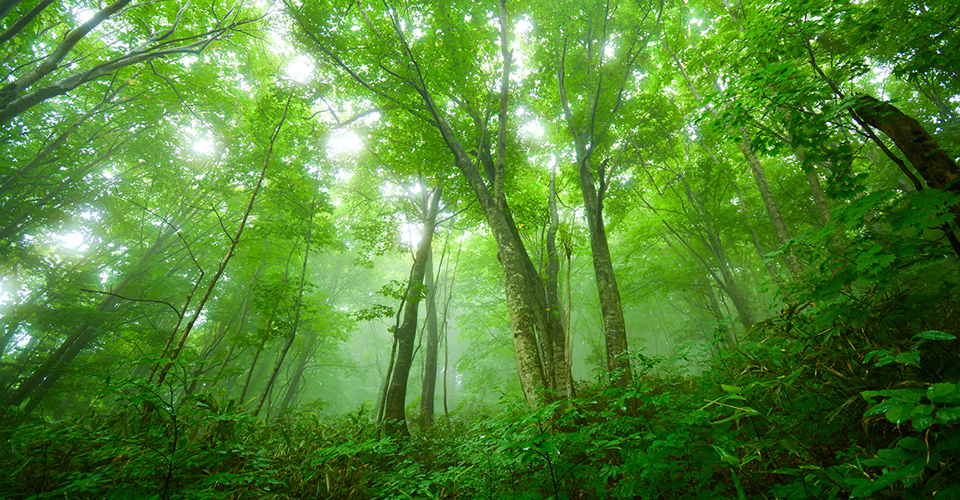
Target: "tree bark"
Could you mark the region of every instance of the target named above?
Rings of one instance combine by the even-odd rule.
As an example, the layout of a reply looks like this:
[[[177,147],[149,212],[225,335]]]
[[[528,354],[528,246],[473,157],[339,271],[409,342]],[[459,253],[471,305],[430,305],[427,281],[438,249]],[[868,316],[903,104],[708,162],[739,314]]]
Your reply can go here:
[[[782,245],[786,244],[791,238],[781,212],[767,180],[765,170],[755,152],[750,145],[750,137],[745,127],[739,130],[742,139],[738,146],[746,160],[757,185],[778,241]],[[701,101],[701,97],[698,92],[691,77],[677,55],[667,46],[668,50],[681,72],[695,100]],[[786,252],[785,257],[788,270],[794,276],[798,275],[803,271],[793,252]],[[715,119],[719,117],[719,113],[714,106],[709,106],[708,109]],[[716,81],[714,81],[717,90],[721,91]]]
[[[597,168],[595,177],[592,156],[602,138],[610,128],[611,121],[596,127],[597,111],[603,86],[603,63],[602,54],[598,65],[600,69],[592,104],[592,112],[588,126],[578,127],[570,107],[566,87],[566,40],[564,44],[558,72],[558,92],[563,114],[574,143],[580,184],[590,240],[592,258],[601,311],[606,351],[607,370],[615,375],[618,387],[625,388],[631,381],[630,365],[627,353],[626,325],[603,219],[603,204],[607,186],[605,173],[606,161],[601,161]],[[611,111],[611,116],[615,115],[624,95],[626,78],[624,78]],[[628,63],[625,75],[632,71],[632,66]],[[604,22],[604,30],[609,16],[609,10]],[[628,59],[634,54],[631,47]]]
[[[738,145],[748,164],[753,175],[779,244],[784,245],[792,238],[783,217],[778,204],[767,179],[764,167],[750,145],[750,135],[743,127],[741,131],[742,141]],[[789,273],[795,277],[802,273],[802,269],[798,260],[791,250],[784,255]]]

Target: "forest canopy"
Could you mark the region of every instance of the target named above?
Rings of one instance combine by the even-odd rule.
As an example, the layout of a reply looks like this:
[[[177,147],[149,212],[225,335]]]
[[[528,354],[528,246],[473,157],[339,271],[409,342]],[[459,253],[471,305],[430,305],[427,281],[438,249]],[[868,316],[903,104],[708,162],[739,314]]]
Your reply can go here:
[[[0,9],[0,336],[0,499],[41,498],[651,498],[957,498],[960,494],[960,300],[960,6],[950,1],[587,0],[173,1],[12,0]]]

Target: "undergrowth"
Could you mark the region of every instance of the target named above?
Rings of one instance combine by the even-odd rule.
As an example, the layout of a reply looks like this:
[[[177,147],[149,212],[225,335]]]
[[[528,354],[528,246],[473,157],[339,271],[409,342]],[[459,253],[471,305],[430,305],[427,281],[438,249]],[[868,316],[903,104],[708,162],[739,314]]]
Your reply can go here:
[[[264,421],[208,397],[180,397],[173,383],[162,390],[130,382],[112,382],[103,396],[116,398],[112,410],[56,421],[20,415],[15,407],[3,415],[0,498],[40,498],[272,499],[277,498],[563,498],[567,499],[780,498],[956,498],[960,493],[960,434],[955,423],[960,419],[956,327],[949,324],[959,309],[951,294],[922,297],[890,289],[882,294],[866,292],[844,299],[858,303],[857,317],[823,315],[839,303],[799,305],[753,328],[738,347],[724,347],[700,376],[692,377],[664,369],[663,361],[638,356],[634,384],[622,391],[600,380],[579,387],[579,397],[534,408],[504,398],[494,417],[447,418],[401,442],[379,434],[370,412],[363,408],[347,415],[326,418],[302,410]],[[932,314],[904,321],[903,313],[921,305]]]

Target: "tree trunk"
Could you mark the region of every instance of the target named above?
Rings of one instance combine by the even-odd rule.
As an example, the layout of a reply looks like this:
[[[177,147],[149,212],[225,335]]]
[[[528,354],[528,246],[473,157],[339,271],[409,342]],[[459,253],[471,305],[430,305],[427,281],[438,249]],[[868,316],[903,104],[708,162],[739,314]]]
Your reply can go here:
[[[477,153],[488,173],[489,187],[485,182],[478,165],[447,121],[445,110],[436,103],[428,88],[424,74],[399,24],[392,18],[394,34],[409,60],[406,66],[414,72],[413,78],[397,78],[396,83],[411,88],[418,94],[426,112],[426,118],[419,112],[412,113],[415,118],[422,119],[437,129],[454,158],[454,163],[474,193],[497,244],[499,259],[503,269],[505,294],[509,311],[519,378],[525,399],[532,403],[537,401],[539,391],[546,388],[544,374],[537,343],[537,334],[546,328],[546,316],[542,281],[527,254],[511,216],[504,189],[509,111],[509,87],[511,79],[513,51],[510,46],[509,18],[505,0],[499,0],[500,46],[503,68],[499,76],[500,83],[497,125],[496,163],[491,158],[491,148],[481,148]],[[350,74],[358,83],[377,95],[393,101],[388,87],[374,85],[364,79],[315,34],[311,32],[301,12],[293,11],[300,25],[331,62]],[[487,144],[489,140],[487,121],[475,115],[476,135],[470,138],[471,143]]]
[[[161,385],[185,345],[191,331],[202,312],[205,305],[226,269],[239,243],[244,229],[251,213],[263,183],[270,158],[273,152],[276,140],[285,122],[292,98],[292,94],[288,97],[280,118],[270,138],[267,150],[258,176],[257,181],[235,235],[231,237],[230,246],[226,254],[221,261],[215,274],[210,281],[191,318],[184,329],[176,346],[170,354],[167,363],[163,366],[157,379],[157,385]],[[178,332],[174,331],[171,336],[172,339]]]
[[[603,219],[603,203],[607,185],[605,175],[606,160],[600,161],[595,178],[591,158],[602,136],[609,130],[611,123],[595,128],[598,107],[602,86],[602,72],[599,78],[592,104],[593,113],[588,127],[580,128],[574,118],[569,103],[566,86],[566,46],[565,42],[558,72],[558,90],[564,116],[574,143],[581,189],[589,233],[594,270],[600,304],[606,351],[607,370],[616,376],[617,385],[624,389],[631,381],[630,364],[627,355],[626,325]],[[615,115],[625,89],[622,84],[610,115]],[[603,69],[602,58],[598,64]],[[627,71],[632,71],[628,64]]]
[[[308,333],[307,343],[303,350],[293,373],[291,377],[284,397],[280,404],[280,408],[288,408],[294,406],[297,396],[301,389],[301,382],[304,378],[305,369],[307,364],[317,350],[319,344],[318,340],[319,334],[315,330]]]
[[[432,250],[428,250],[426,266],[425,284],[427,288],[426,307],[426,334],[427,338],[424,362],[424,372],[422,386],[420,406],[420,422],[423,427],[432,424],[435,411],[435,398],[438,361],[438,345],[439,341],[436,291],[436,285],[434,277]]]
[[[960,194],[960,183],[955,182],[960,175],[960,170],[955,162],[939,145],[917,120],[905,114],[890,103],[879,101],[871,96],[863,95],[856,99],[855,112],[869,125],[882,131],[890,137],[931,188],[948,190]]]
[[[547,266],[546,289],[548,319],[554,325],[550,330],[557,333],[551,336],[549,348],[552,353],[549,369],[552,388],[558,399],[567,399],[571,397],[573,384],[569,361],[569,331],[563,324],[564,313],[559,293],[559,279],[560,259],[556,245],[556,235],[559,229],[559,219],[556,202],[556,166],[551,173],[549,198],[548,203],[550,214],[550,222],[547,233]]]
[[[402,323],[394,331],[397,347],[397,357],[386,395],[384,409],[384,425],[387,435],[409,436],[409,430],[406,422],[405,407],[408,378],[413,359],[413,353],[418,323],[419,304],[425,277],[428,257],[435,227],[442,188],[437,187],[425,207],[425,214],[423,226],[423,233],[416,252],[404,303]]]
[[[778,204],[768,183],[764,167],[750,145],[750,137],[746,129],[742,127],[741,134],[743,141],[737,145],[744,155],[753,175],[779,244],[784,245],[792,238],[784,220]],[[794,254],[789,251],[784,255],[790,275],[797,276],[803,272],[799,262]]]
[[[618,373],[617,384],[624,389],[631,381],[630,366],[627,356],[626,326],[622,309],[619,291],[614,272],[602,214],[603,206],[602,194],[598,194],[594,181],[592,166],[589,158],[584,158],[580,163],[579,174],[589,232],[595,275],[604,327],[607,364],[607,369],[612,373]],[[600,172],[601,191],[605,185],[602,172]]]
[[[778,241],[782,245],[789,241],[791,237],[774,196],[767,180],[765,171],[763,166],[750,144],[750,135],[744,127],[740,131],[742,141],[738,145],[748,164],[756,182]],[[691,77],[677,56],[667,45],[668,50],[681,72],[695,100],[701,101],[701,97],[698,92]],[[786,252],[785,258],[789,272],[795,276],[802,272],[799,262],[792,252]],[[714,118],[719,118],[719,113],[714,106],[707,106]],[[717,90],[721,91],[716,81],[714,81]]]
[[[256,367],[257,367],[258,361],[266,343],[266,339],[264,338],[259,345],[253,355],[253,358],[245,380],[243,388],[240,395],[239,402],[240,407],[244,406],[245,404],[246,395],[249,391]]]

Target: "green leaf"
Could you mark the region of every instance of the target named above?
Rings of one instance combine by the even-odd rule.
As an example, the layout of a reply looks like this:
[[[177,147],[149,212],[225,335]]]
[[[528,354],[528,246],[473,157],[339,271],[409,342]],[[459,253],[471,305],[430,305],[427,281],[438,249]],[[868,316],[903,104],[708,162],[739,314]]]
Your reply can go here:
[[[738,394],[742,394],[742,389],[739,387],[730,385],[722,384],[721,383],[721,388],[726,392]]]
[[[910,414],[910,417],[914,430],[919,431],[927,429],[933,422],[933,417],[934,405],[930,404],[921,404],[914,407]]]
[[[954,484],[944,489],[940,490],[932,497],[936,500],[952,500],[960,497],[960,484]]]
[[[875,405],[869,409],[864,413],[864,416],[872,416],[882,414],[886,412],[890,408],[896,404],[895,401],[889,399],[883,401],[880,403]]]
[[[882,476],[876,480],[871,482],[862,483],[851,491],[851,498],[864,498],[879,490],[887,487],[895,483],[902,475],[891,474],[889,473]]]
[[[714,450],[718,453],[722,461],[738,468],[742,465],[739,457],[724,449],[716,445],[713,445]]]
[[[907,403],[898,403],[889,408],[885,413],[886,418],[891,422],[898,425],[910,419],[910,415],[914,405]]]
[[[881,356],[877,363],[877,366],[883,366],[893,362],[897,362],[920,368],[920,351],[908,351],[910,352],[897,353],[897,354]]]
[[[947,333],[942,331],[936,330],[928,330],[914,335],[914,339],[941,340],[955,340],[956,336]]]
[[[932,385],[927,389],[926,396],[929,400],[935,403],[960,402],[960,386],[953,383],[937,383]]]
[[[900,440],[897,444],[898,447],[918,452],[927,452],[927,447],[926,443],[922,440],[918,438],[914,437],[907,437]]]
[[[908,389],[903,389],[879,391],[865,391],[861,392],[862,396],[869,401],[871,397],[880,396],[885,396],[891,398],[897,403],[902,402],[917,404],[919,404],[925,393],[924,389],[913,388]]]
[[[946,408],[941,408],[936,411],[935,422],[941,424],[946,423],[950,423],[960,419],[960,407],[944,407]]]

